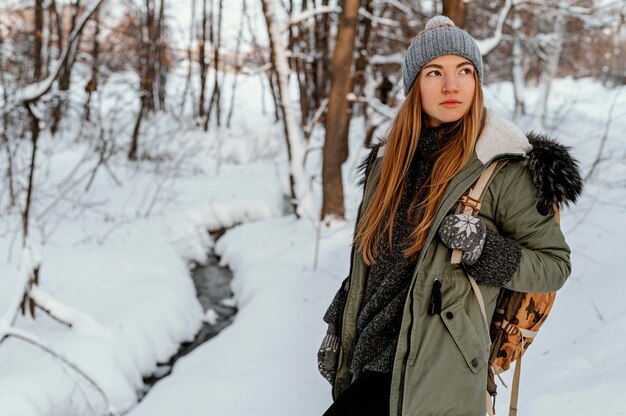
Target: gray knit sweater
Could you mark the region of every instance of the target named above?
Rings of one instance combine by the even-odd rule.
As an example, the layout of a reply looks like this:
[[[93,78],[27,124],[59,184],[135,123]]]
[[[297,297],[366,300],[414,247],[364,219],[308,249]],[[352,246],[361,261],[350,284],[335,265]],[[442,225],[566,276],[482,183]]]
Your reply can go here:
[[[416,263],[405,257],[403,253],[407,247],[409,234],[421,217],[421,211],[415,207],[409,212],[412,201],[417,194],[418,201],[424,196],[422,187],[425,182],[434,162],[435,155],[445,140],[438,137],[442,129],[423,129],[411,166],[399,204],[393,226],[393,236],[390,247],[386,233],[378,243],[378,254],[373,265],[368,270],[367,279],[360,311],[357,320],[357,339],[350,369],[354,380],[360,376],[364,370],[379,372],[391,372],[402,318],[403,309],[411,279]],[[479,261],[468,271],[479,281],[496,286],[502,286],[510,280],[517,269],[521,255],[521,249],[517,243],[488,230],[484,248]],[[342,284],[323,318],[329,325],[331,331],[340,327],[339,322],[346,294]]]
[[[413,212],[408,212],[411,202],[421,190],[433,165],[435,154],[441,148],[437,135],[437,129],[423,129],[404,187],[393,224],[393,235],[390,247],[386,233],[379,240],[377,250],[378,254],[373,265],[369,269],[362,304],[357,321],[357,329],[358,337],[350,368],[354,378],[358,377],[364,370],[386,372],[391,370],[400,328],[403,306],[407,295],[411,277],[416,264],[404,256],[404,250],[408,247],[409,235],[421,216],[419,210],[414,208]]]

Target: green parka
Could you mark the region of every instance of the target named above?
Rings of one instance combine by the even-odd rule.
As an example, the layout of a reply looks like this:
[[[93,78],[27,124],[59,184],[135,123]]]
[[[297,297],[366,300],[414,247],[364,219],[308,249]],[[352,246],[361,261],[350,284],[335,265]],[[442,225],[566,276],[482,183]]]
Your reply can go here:
[[[486,414],[486,390],[489,348],[489,332],[463,267],[450,262],[451,252],[436,236],[440,223],[456,204],[459,198],[477,179],[483,170],[494,160],[506,159],[511,160],[496,176],[486,192],[479,215],[486,226],[506,237],[516,240],[523,248],[518,271],[505,288],[527,292],[552,292],[561,288],[570,273],[570,252],[553,211],[543,215],[537,207],[542,199],[558,199],[547,187],[557,188],[564,185],[552,183],[554,177],[542,178],[553,166],[529,166],[525,161],[533,147],[524,133],[513,124],[488,111],[484,127],[476,145],[472,159],[447,187],[413,274],[405,304],[393,368],[390,401],[390,416],[464,415],[481,416]],[[351,384],[350,361],[356,341],[356,323],[364,290],[368,268],[359,250],[353,248],[346,301],[342,312],[340,334],[340,353],[333,391],[334,399]],[[384,145],[378,151],[377,157],[370,159],[362,203],[358,215],[366,209],[378,182]],[[442,310],[441,315],[428,315],[427,310],[434,278],[441,280]],[[487,316],[492,316],[499,291],[497,287],[481,285]],[[574,163],[569,168],[577,170],[575,159],[563,162],[550,159],[559,156],[553,152],[543,158],[545,163]]]

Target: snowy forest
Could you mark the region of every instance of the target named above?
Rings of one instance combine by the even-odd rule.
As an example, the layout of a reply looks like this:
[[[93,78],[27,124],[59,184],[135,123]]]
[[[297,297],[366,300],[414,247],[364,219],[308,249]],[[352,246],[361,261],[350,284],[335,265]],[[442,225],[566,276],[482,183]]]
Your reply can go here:
[[[561,225],[572,252],[572,272],[539,336],[524,358],[519,404],[520,415],[625,415],[626,405],[626,303],[618,297],[626,291],[625,269],[620,262],[626,247],[626,0],[0,0],[0,416],[321,415],[332,402],[330,385],[317,371],[316,353],[325,331],[324,312],[348,271],[355,218],[362,193],[356,168],[373,144],[383,140],[403,99],[402,66],[405,50],[431,16],[445,14],[477,40],[485,65],[484,91],[486,107],[523,128],[557,137],[581,163],[585,191],[577,204],[561,211]],[[499,414],[507,411],[510,390],[499,386]],[[506,372],[501,382],[508,385],[512,375]]]

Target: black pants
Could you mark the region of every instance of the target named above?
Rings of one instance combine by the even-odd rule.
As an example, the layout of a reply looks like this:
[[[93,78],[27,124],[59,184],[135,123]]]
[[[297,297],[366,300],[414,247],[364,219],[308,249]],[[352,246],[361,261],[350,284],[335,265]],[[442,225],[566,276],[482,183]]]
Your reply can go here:
[[[391,374],[387,373],[366,372],[337,397],[335,401],[324,414],[323,416],[389,416],[389,402],[390,396]]]

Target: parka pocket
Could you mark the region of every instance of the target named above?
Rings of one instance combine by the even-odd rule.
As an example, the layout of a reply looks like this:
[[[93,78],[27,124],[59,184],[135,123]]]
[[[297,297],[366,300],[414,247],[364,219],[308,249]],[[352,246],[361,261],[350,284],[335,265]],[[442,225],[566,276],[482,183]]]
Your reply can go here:
[[[473,323],[465,311],[462,302],[458,301],[443,310],[440,315],[444,323],[451,335],[471,371],[477,373],[484,366],[488,359],[488,347],[485,340],[481,339]]]

